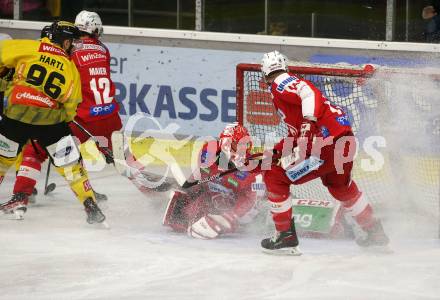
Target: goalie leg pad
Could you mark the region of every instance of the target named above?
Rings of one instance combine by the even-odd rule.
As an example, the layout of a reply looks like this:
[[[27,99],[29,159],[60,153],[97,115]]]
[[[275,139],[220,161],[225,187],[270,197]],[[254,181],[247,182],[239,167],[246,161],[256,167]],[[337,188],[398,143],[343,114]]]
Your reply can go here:
[[[76,163],[80,160],[80,152],[72,136],[69,135],[62,138],[57,142],[53,144],[46,147],[46,148],[56,167],[63,167],[71,164]]]
[[[237,216],[233,213],[224,213],[220,215],[208,214],[202,217],[197,221],[192,224],[188,229],[188,235],[189,235],[195,238],[204,239],[212,239],[218,237],[220,234],[231,233],[235,231],[237,227]]]
[[[205,216],[200,219],[199,220],[188,227],[188,235],[195,238],[202,239],[211,239],[216,238],[219,234],[221,230],[221,228],[216,224],[210,221],[209,217]]]
[[[0,155],[7,158],[15,158],[17,155],[19,147],[18,143],[12,140],[1,134],[0,135]]]
[[[164,216],[162,222],[164,226],[169,226],[174,230],[178,232],[185,232],[187,228],[189,222],[187,217],[184,212],[185,207],[190,203],[188,202],[187,195],[179,191],[175,191],[170,194],[170,199],[167,205]]]

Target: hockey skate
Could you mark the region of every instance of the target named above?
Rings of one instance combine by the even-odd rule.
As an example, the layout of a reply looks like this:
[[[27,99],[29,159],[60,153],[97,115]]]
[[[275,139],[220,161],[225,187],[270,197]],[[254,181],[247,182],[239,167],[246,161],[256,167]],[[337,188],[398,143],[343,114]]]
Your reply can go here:
[[[364,230],[365,234],[356,238],[356,242],[360,247],[364,248],[373,249],[382,252],[393,252],[389,247],[389,239],[385,233],[382,224],[380,220],[376,220],[373,226],[367,230]]]
[[[264,239],[261,242],[262,251],[265,253],[277,255],[289,255],[298,256],[302,254],[298,246],[299,242],[297,236],[293,219],[292,218],[291,228],[287,231],[280,232],[276,231],[275,235],[273,237]]]
[[[84,201],[85,212],[86,210],[87,216],[87,221],[89,224],[102,223],[105,221],[105,216],[100,209],[96,203],[92,198],[89,198]]]
[[[107,201],[108,199],[108,197],[104,194],[99,193],[94,190],[93,190],[97,203],[100,203],[102,201]]]
[[[35,204],[36,202],[36,197],[38,194],[38,192],[36,188],[34,186],[32,193],[29,197],[28,200],[30,204]]]
[[[7,202],[1,205],[0,208],[5,214],[13,214],[16,220],[22,220],[25,212],[26,212],[29,199],[29,196],[26,194],[21,192],[13,195],[11,199]]]

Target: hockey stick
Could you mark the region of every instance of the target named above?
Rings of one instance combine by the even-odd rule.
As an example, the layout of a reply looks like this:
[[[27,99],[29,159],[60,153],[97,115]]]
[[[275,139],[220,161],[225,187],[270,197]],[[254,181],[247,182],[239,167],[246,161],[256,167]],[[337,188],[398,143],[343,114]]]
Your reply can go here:
[[[45,181],[44,191],[44,195],[46,195],[56,189],[56,184],[54,183],[50,183],[49,185],[49,179],[51,162],[50,157],[48,163],[48,164]],[[38,148],[34,141],[34,140],[31,139],[31,144],[35,151],[40,157],[41,155],[40,151]]]
[[[238,167],[234,167],[234,168],[221,172],[203,179],[198,180],[190,182],[189,181],[185,181],[185,183],[181,186],[186,189],[196,185],[204,184],[204,183],[212,181],[234,172],[238,171],[239,169]],[[264,157],[264,153],[257,153],[250,155],[247,159],[250,161],[258,161],[258,165],[260,166],[266,157]],[[275,154],[272,158],[272,162],[273,162],[279,159],[280,155]]]
[[[80,124],[77,121],[73,120],[72,123],[76,125],[79,129],[91,138],[92,138],[99,150],[99,148],[101,148],[105,157],[107,163],[109,164],[113,164],[114,162],[114,158],[112,150],[107,147],[99,145],[99,141],[97,140],[96,140],[95,136],[91,133],[85,128]]]
[[[116,169],[121,175],[126,176],[127,176],[125,167],[121,166],[121,163],[117,160],[119,160],[118,156],[116,156],[116,163],[115,160],[115,154],[110,148],[103,146],[99,146],[99,144],[95,137],[85,128],[80,124],[77,121],[73,120],[72,122],[82,131],[91,138],[93,139],[97,147],[103,149],[104,153],[103,153],[106,159],[106,162],[110,164],[114,164],[114,165]],[[171,183],[166,181],[157,187],[152,189],[153,190],[158,191],[160,192],[165,191],[171,188]],[[144,175],[150,177],[154,177],[153,174],[148,174],[144,171],[143,170]],[[125,163],[125,158],[123,160]]]
[[[54,183],[52,183],[48,184],[50,172],[51,166],[51,162],[49,159],[48,163],[46,175],[45,182],[44,195],[46,195],[51,192],[56,188],[56,184]]]

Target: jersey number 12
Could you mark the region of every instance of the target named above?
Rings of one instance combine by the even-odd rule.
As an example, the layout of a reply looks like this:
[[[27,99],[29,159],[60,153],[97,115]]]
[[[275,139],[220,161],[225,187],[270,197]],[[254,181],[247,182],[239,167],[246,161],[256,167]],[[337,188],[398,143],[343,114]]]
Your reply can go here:
[[[110,95],[110,88],[111,86],[109,78],[103,77],[99,77],[101,78],[92,78],[90,81],[90,87],[94,95],[95,101],[97,105],[111,103],[113,99]]]

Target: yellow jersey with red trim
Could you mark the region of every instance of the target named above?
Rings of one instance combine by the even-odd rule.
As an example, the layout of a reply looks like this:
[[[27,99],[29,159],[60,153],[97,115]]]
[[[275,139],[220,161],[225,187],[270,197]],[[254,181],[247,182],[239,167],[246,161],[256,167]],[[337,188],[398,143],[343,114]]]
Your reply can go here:
[[[5,94],[7,98],[7,106],[4,112],[6,117],[25,123],[37,125],[48,125],[72,121],[75,115],[78,104],[82,101],[80,75],[75,65],[63,49],[52,43],[47,37],[40,40],[10,40],[0,41],[0,67],[5,66],[9,68],[15,68],[13,82],[8,88]]]

